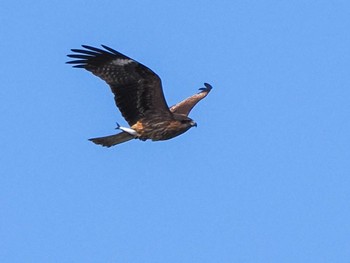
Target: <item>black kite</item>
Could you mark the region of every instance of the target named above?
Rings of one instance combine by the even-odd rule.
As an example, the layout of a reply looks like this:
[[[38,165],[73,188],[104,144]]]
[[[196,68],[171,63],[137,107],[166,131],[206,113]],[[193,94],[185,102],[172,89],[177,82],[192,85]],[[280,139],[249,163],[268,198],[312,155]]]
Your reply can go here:
[[[86,49],[72,49],[73,54],[67,56],[78,60],[66,62],[76,68],[84,68],[107,82],[114,94],[115,102],[123,116],[130,126],[130,128],[117,126],[122,132],[114,135],[89,139],[93,142],[108,147],[136,138],[144,141],[148,139],[155,141],[171,139],[185,132],[196,124],[188,115],[193,107],[209,93],[212,88],[209,84],[205,83],[205,88],[201,88],[199,93],[192,96],[169,108],[165,100],[160,79],[156,73],[140,63],[102,44],[103,49],[105,50],[85,45],[81,46]]]

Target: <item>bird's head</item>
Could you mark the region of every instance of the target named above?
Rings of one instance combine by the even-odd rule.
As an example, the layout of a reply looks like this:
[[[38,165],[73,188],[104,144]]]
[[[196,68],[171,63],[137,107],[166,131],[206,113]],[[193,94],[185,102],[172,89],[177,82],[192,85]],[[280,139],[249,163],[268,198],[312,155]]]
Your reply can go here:
[[[197,127],[197,123],[193,120],[187,116],[180,114],[176,114],[175,116],[176,120],[180,122],[181,124],[181,126],[189,128],[193,127]]]

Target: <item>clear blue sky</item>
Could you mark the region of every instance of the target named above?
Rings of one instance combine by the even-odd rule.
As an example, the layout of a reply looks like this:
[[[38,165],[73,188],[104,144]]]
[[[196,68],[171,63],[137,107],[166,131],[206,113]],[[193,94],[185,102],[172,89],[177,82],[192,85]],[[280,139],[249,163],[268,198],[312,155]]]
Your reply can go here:
[[[350,1],[118,1],[2,1],[0,5],[1,55],[1,70],[0,109],[1,113],[0,172],[0,262],[49,262],[182,263],[243,262],[247,263],[350,262]],[[106,84],[88,72],[65,64],[70,48],[79,48],[81,44],[97,46],[105,44],[147,65],[161,76],[169,105],[195,93],[206,81],[214,86],[213,92],[192,111],[191,116],[199,126],[172,140],[163,142],[141,142],[136,140],[108,149],[93,145],[87,138],[112,134],[117,122],[126,125],[114,103],[112,94]]]

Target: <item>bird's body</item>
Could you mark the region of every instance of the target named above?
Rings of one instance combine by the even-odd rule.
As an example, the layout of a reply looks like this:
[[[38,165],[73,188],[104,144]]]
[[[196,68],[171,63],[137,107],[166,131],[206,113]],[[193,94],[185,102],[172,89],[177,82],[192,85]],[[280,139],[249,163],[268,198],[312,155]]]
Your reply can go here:
[[[105,50],[83,45],[84,49],[71,49],[76,53],[67,56],[78,60],[66,62],[78,68],[84,68],[107,82],[115,96],[115,103],[130,126],[130,128],[122,127],[117,127],[123,132],[114,135],[90,139],[94,143],[109,147],[129,140],[135,138],[145,141],[149,139],[155,141],[166,140],[177,136],[185,132],[196,124],[188,115],[192,108],[209,93],[212,87],[209,84],[205,83],[206,88],[202,88],[200,92],[169,108],[164,97],[160,78],[150,69],[134,60],[106,46],[102,46]]]
[[[192,127],[197,125],[194,121],[189,118],[185,118],[180,115],[178,116],[176,115],[172,118],[161,116],[154,114],[154,117],[147,116],[131,126],[131,129],[135,130],[138,135],[137,137],[142,140],[150,139],[153,141],[167,140],[177,136],[185,132]]]

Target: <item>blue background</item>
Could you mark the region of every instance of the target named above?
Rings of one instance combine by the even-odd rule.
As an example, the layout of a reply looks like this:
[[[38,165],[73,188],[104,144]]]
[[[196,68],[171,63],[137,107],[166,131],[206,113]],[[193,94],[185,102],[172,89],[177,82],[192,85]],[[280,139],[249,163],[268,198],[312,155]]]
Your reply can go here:
[[[61,1],[2,1],[0,5],[1,55],[0,206],[0,262],[244,262],[349,262],[350,258],[350,88],[350,1],[344,1]],[[199,126],[172,140],[164,142],[142,142],[135,140],[109,149],[93,145],[87,138],[112,134],[117,122],[126,125],[114,103],[112,94],[106,84],[85,70],[73,69],[64,63],[71,48],[79,48],[81,44],[97,46],[105,44],[147,65],[161,76],[167,102],[171,105],[193,94],[206,82],[213,85],[212,93],[190,113]]]

